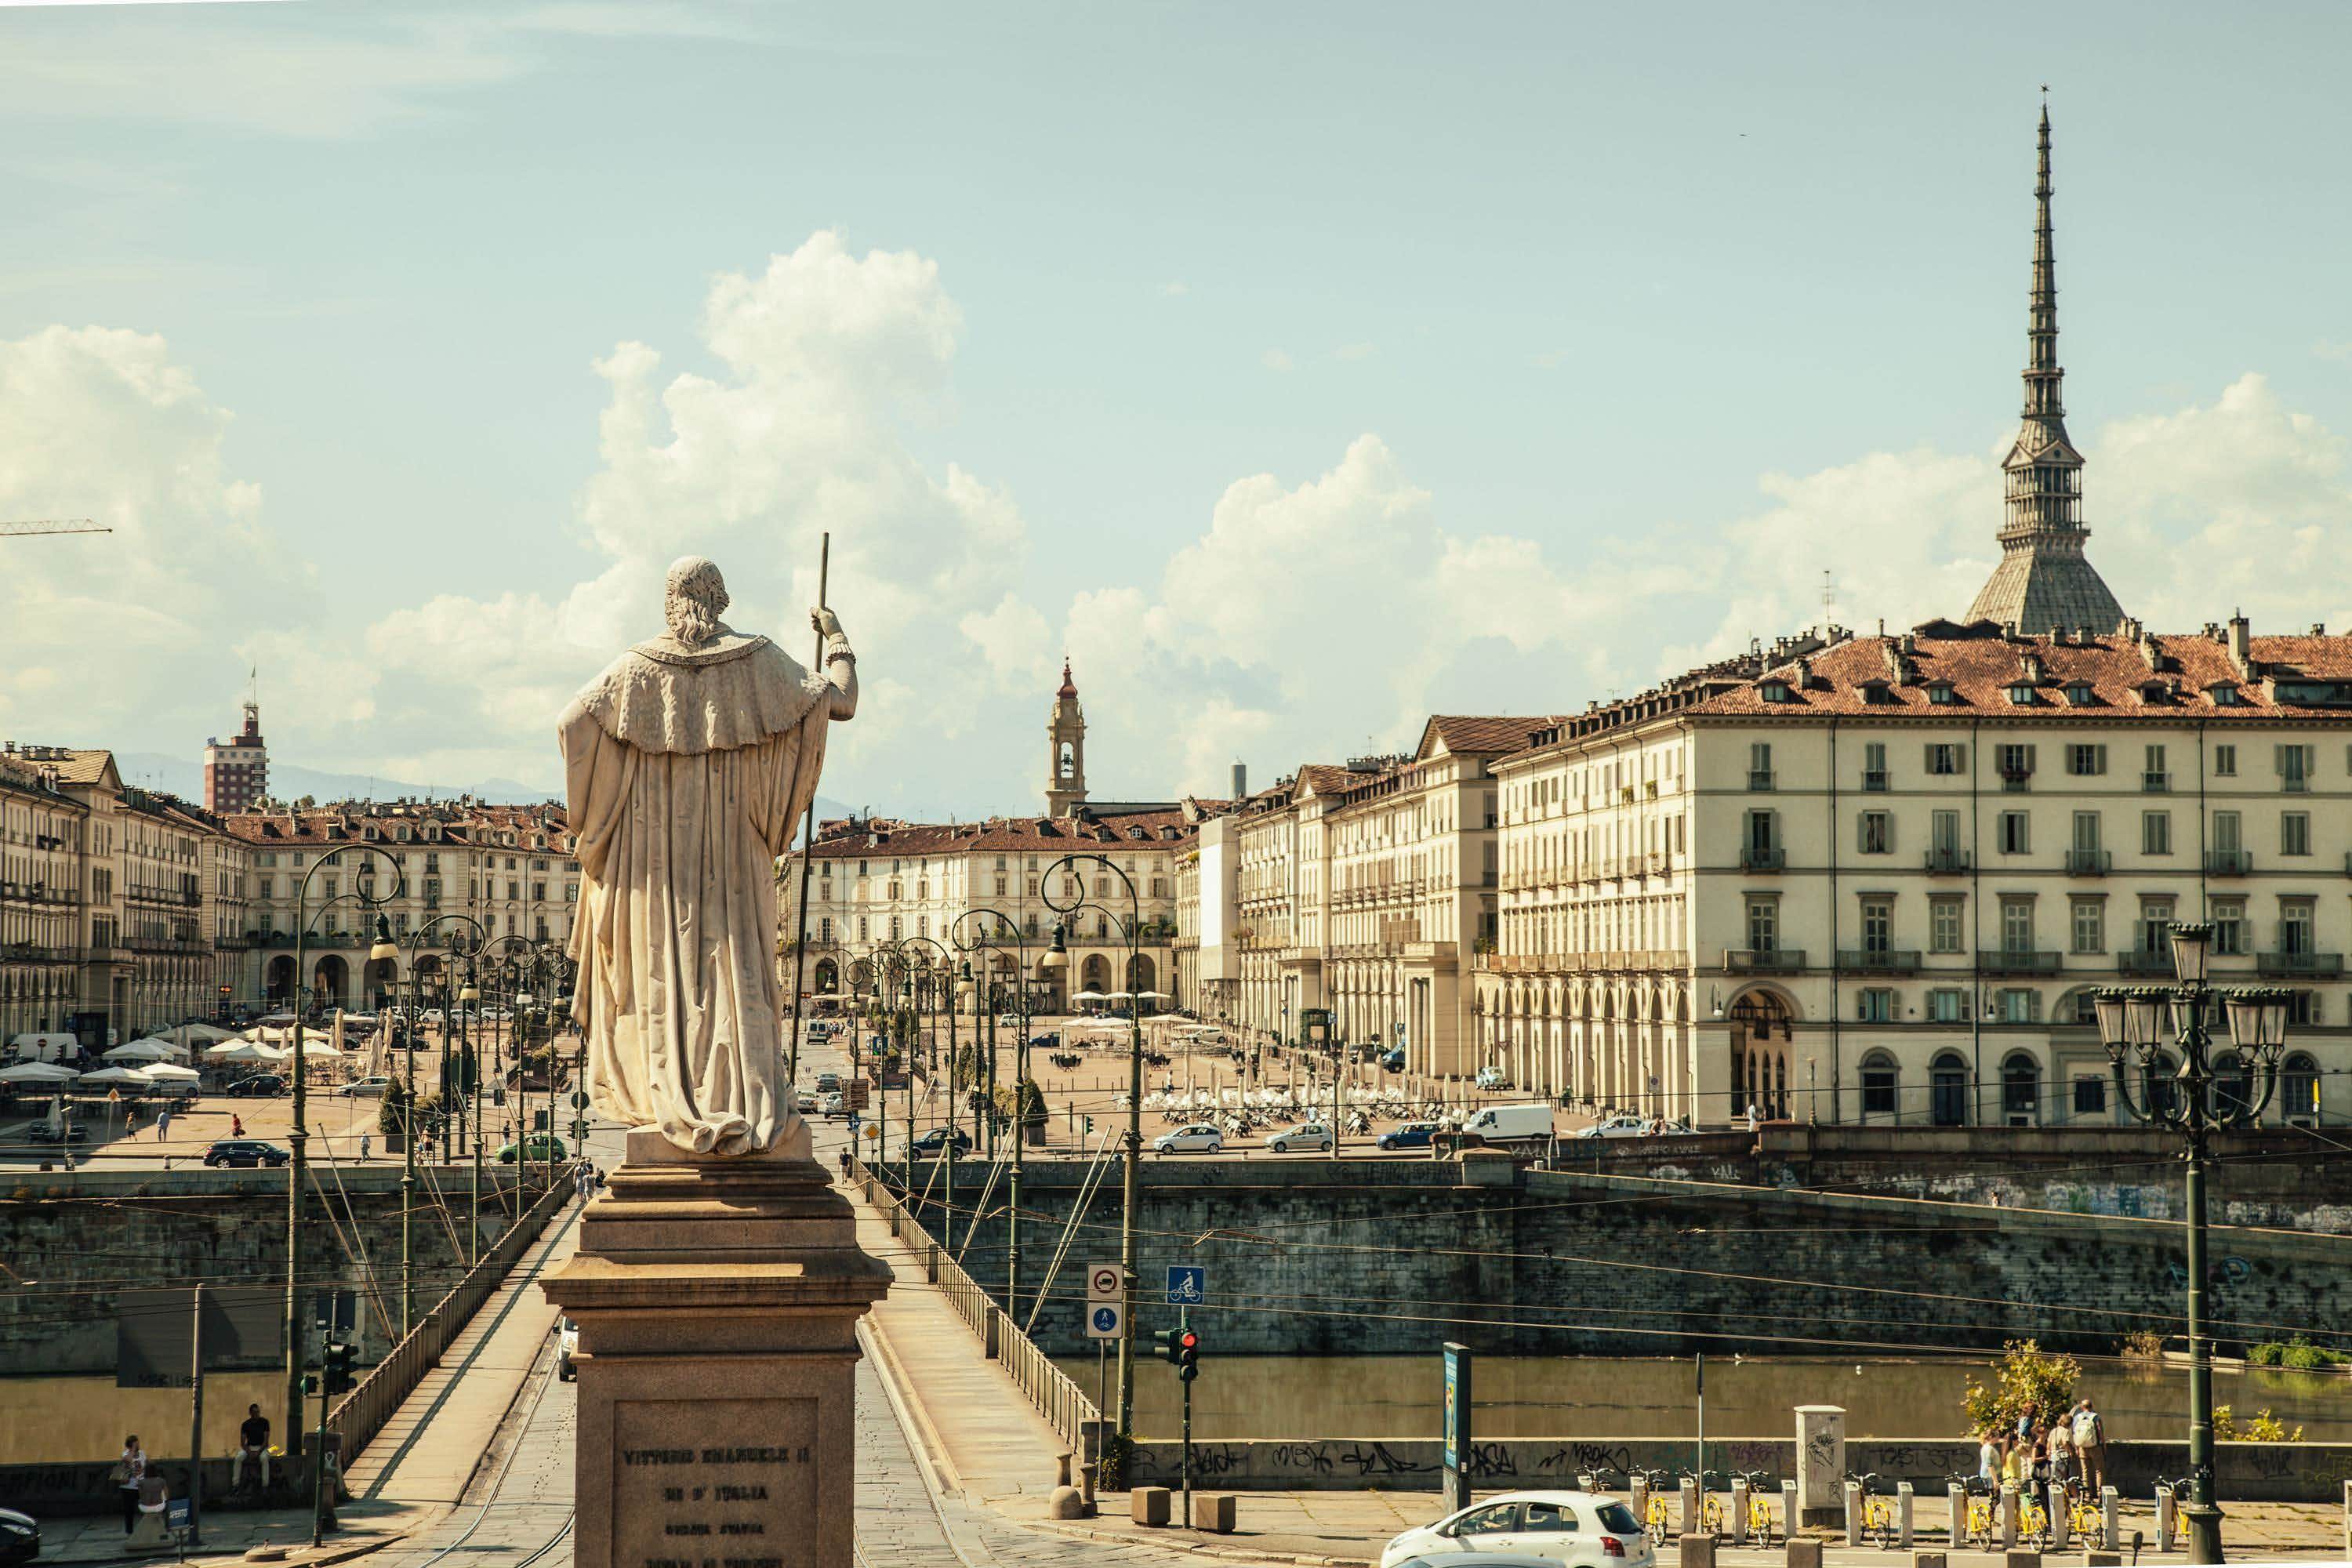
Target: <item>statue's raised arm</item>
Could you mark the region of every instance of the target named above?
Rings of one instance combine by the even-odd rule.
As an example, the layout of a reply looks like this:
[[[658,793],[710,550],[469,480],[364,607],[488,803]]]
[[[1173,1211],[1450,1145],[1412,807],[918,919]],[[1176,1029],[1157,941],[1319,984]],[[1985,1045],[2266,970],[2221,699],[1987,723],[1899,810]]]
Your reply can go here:
[[[579,973],[573,1005],[586,1040],[593,1104],[634,1127],[656,1127],[674,1146],[701,1153],[744,1154],[773,1148],[796,1124],[782,1053],[783,998],[774,959],[777,909],[772,869],[814,800],[830,721],[850,718],[857,704],[855,658],[831,610],[812,613],[824,639],[824,671],[809,672],[766,637],[736,633],[719,618],[730,602],[719,569],[708,560],[688,556],[670,567],[666,590],[667,634],[630,647],[574,698],[558,725],[583,884],[571,942]]]

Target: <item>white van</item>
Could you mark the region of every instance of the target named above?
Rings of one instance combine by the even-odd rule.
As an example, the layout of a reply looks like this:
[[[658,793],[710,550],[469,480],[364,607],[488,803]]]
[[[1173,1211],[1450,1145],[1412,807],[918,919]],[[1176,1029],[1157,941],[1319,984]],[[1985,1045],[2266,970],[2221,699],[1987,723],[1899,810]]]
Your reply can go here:
[[[8,1054],[11,1064],[30,1062],[60,1063],[76,1059],[79,1050],[78,1037],[68,1032],[21,1033],[10,1037]]]
[[[1471,1116],[1460,1129],[1465,1140],[1473,1136],[1488,1143],[1546,1140],[1553,1133],[1553,1108],[1548,1103],[1488,1106]]]

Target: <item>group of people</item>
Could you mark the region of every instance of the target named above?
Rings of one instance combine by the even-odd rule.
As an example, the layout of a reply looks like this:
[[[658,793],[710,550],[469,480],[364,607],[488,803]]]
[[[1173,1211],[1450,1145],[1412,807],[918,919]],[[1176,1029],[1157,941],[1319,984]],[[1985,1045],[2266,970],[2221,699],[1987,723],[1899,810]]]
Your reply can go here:
[[[2096,1496],[2105,1482],[2104,1451],[2105,1441],[2103,1419],[2090,1397],[2048,1413],[2030,1404],[2021,1414],[2013,1428],[1981,1437],[1979,1477],[1990,1487],[2038,1488],[2054,1484]]]

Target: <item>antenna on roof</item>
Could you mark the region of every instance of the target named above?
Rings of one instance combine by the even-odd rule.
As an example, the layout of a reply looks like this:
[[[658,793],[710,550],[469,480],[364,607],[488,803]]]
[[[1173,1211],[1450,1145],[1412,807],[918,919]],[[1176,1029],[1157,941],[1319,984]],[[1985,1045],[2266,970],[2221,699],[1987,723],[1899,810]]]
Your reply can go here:
[[[1825,568],[1822,573],[1822,603],[1823,610],[1823,625],[1825,628],[1834,621],[1835,587],[1832,571]]]

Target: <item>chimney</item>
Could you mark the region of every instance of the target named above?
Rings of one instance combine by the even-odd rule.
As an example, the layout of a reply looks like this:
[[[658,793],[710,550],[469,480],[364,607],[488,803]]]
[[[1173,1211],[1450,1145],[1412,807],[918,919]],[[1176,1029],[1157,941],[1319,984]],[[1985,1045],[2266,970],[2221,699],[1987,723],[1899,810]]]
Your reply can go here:
[[[1247,797],[1246,765],[1239,761],[1232,765],[1231,786],[1231,797],[1237,802]]]
[[[2228,624],[2228,647],[2232,661],[2242,675],[2251,675],[2250,637],[2250,621],[2242,612],[2235,613]]]

